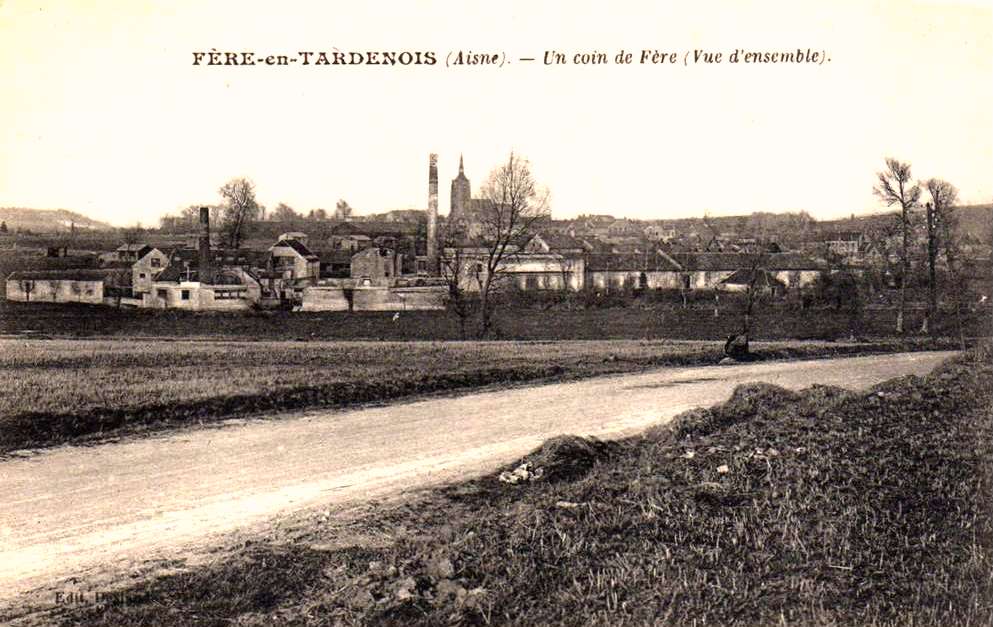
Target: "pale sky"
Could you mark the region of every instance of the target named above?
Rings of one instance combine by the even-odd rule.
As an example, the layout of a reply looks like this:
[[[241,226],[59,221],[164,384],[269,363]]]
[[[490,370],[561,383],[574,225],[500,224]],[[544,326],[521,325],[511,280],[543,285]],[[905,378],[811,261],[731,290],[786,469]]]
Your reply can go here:
[[[428,153],[438,152],[442,213],[461,152],[474,190],[512,149],[530,159],[536,177],[551,190],[553,217],[602,212],[641,219],[801,210],[825,219],[880,210],[870,190],[887,155],[911,162],[915,177],[939,176],[957,185],[963,202],[989,202],[993,196],[993,9],[988,2],[800,2],[484,2],[425,0],[414,2],[269,2],[0,0],[0,205],[72,209],[115,224],[157,224],[158,217],[194,203],[219,203],[217,188],[235,176],[254,180],[260,201],[270,208],[283,201],[303,212],[345,199],[360,213],[426,205]],[[433,51],[440,59],[436,66],[194,67],[193,52],[211,50],[295,55],[298,51]],[[828,52],[823,65],[682,65],[687,49],[778,51],[799,48]],[[605,52],[611,61],[620,48],[635,53],[633,65],[543,66],[543,52]],[[502,67],[445,67],[445,56],[456,50],[503,52],[510,63]],[[678,52],[678,65],[639,65],[638,52],[645,48]]]

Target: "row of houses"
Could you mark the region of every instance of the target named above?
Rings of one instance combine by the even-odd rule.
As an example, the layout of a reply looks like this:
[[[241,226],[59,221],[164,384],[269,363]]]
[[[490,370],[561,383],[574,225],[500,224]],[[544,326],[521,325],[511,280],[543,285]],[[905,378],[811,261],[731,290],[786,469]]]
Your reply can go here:
[[[241,310],[256,306],[293,305],[309,310],[325,308],[356,309],[355,291],[360,292],[357,303],[374,303],[377,309],[442,308],[446,291],[445,279],[403,272],[403,255],[387,248],[369,247],[356,253],[331,251],[323,256],[313,253],[300,238],[283,237],[266,251],[210,249],[208,263],[201,263],[202,249],[179,248],[168,253],[150,245],[139,249],[129,275],[119,269],[16,272],[7,277],[7,299],[24,301],[102,303],[150,308],[201,310]],[[758,283],[776,292],[810,286],[826,268],[815,260],[793,253],[770,254],[757,257],[736,253],[668,253],[660,249],[640,254],[597,253],[574,247],[556,248],[554,237],[535,236],[521,249],[511,251],[500,269],[501,276],[521,290],[529,290],[722,289],[732,291],[754,285],[755,272],[760,274]],[[449,268],[453,259],[461,263],[461,286],[468,291],[477,290],[485,277],[486,249],[468,246],[442,251]],[[348,263],[348,273],[342,271],[345,258]]]
[[[827,269],[823,263],[795,253],[753,255],[738,253],[668,253],[660,249],[640,254],[594,253],[567,253],[551,250],[528,250],[510,253],[500,271],[506,279],[521,290],[563,290],[580,291],[586,289],[605,291],[630,289],[649,290],[719,290],[738,291],[760,284],[766,289],[781,293],[791,289],[801,289],[811,286]],[[485,278],[487,252],[482,249],[464,249],[458,252],[463,267],[459,273],[464,289],[471,291],[478,288]],[[447,250],[449,258],[457,251]]]

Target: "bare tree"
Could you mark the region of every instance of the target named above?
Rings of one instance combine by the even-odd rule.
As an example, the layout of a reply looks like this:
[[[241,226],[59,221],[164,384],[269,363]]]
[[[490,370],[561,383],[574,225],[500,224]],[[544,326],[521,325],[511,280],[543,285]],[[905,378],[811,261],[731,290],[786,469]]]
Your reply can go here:
[[[246,236],[251,222],[259,218],[260,208],[255,196],[255,186],[250,180],[243,178],[237,178],[229,181],[220,188],[219,193],[225,200],[220,227],[228,247],[238,249]]]
[[[951,209],[957,200],[958,191],[952,184],[940,179],[932,178],[925,181],[924,186],[930,197],[930,201],[926,203],[927,248],[928,270],[928,306],[922,329],[924,333],[929,332],[929,320],[933,319],[937,311],[937,296],[936,263],[939,247],[939,229],[941,224],[949,220]]]
[[[910,210],[918,204],[921,192],[920,185],[912,184],[911,165],[892,158],[886,158],[886,170],[877,173],[878,183],[873,189],[873,193],[888,206],[899,204],[901,208],[902,245],[900,250],[901,264],[899,307],[896,325],[896,333],[903,333],[906,298],[906,286],[910,273],[909,252]]]
[[[961,248],[962,244],[961,237],[957,234],[958,216],[950,203],[936,221],[940,240],[940,246],[944,252],[949,281],[945,281],[949,291],[948,295],[953,303],[958,336],[962,351],[966,348],[963,319],[963,306],[969,292],[962,287],[966,285],[966,269]]]
[[[760,297],[774,287],[771,283],[770,274],[765,268],[768,262],[767,254],[759,252],[744,254],[745,266],[747,273],[747,281],[745,289],[745,302],[743,310],[742,333],[747,340],[751,334],[754,309]]]
[[[470,282],[479,277],[475,267],[476,260],[467,252],[467,239],[461,224],[449,220],[440,233],[442,255],[439,259],[439,270],[447,285],[446,307],[459,320],[460,339],[466,340],[468,322],[474,312],[475,301],[469,294]]]
[[[482,207],[475,213],[480,243],[484,250],[482,257],[483,272],[480,278],[480,337],[485,337],[491,328],[494,308],[493,293],[508,264],[530,238],[550,216],[548,191],[539,187],[533,176],[529,161],[512,153],[506,163],[493,170],[482,187]]]

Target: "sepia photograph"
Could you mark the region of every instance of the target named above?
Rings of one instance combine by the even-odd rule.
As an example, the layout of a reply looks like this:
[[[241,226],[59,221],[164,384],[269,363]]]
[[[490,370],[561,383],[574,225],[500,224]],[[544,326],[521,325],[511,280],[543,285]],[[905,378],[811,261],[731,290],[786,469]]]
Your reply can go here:
[[[458,1],[0,0],[0,624],[24,626],[513,625],[980,626],[993,624],[993,7],[989,0]]]

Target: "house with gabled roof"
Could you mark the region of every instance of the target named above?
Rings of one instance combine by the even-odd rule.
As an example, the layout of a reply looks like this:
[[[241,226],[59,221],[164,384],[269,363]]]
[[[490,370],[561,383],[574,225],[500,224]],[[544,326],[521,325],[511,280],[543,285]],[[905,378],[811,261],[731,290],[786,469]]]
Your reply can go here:
[[[320,275],[320,257],[315,254],[300,240],[293,238],[285,238],[278,241],[268,249],[271,256],[271,269],[284,279],[288,281],[309,280],[315,284]]]
[[[528,253],[540,253],[581,254],[586,251],[583,241],[573,237],[567,234],[555,232],[542,232],[533,236],[524,247],[524,251]]]
[[[140,294],[149,292],[156,276],[169,265],[170,259],[168,254],[155,247],[151,247],[131,266],[133,291],[140,299]]]
[[[115,251],[117,261],[133,263],[137,261],[153,248],[150,245],[142,243],[125,243],[118,247]]]

